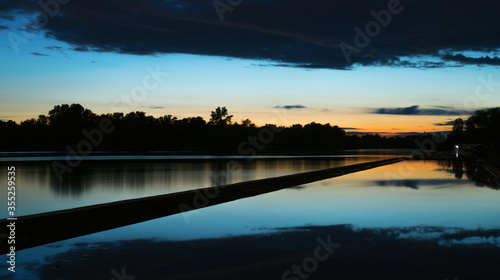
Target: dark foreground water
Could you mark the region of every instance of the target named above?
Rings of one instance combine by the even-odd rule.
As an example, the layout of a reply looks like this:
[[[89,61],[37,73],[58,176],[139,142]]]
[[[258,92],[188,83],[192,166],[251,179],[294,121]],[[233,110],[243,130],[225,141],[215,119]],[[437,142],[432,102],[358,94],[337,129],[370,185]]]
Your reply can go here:
[[[220,279],[500,279],[500,192],[480,167],[460,162],[407,161],[279,191],[68,240],[17,252],[16,273],[7,272],[5,255],[0,266],[0,279],[129,279]],[[18,165],[18,213],[29,214],[124,199],[173,192],[214,185],[223,181],[227,183],[282,175],[380,159],[376,157],[354,157],[345,156],[324,159],[261,158],[250,162],[239,159],[241,169],[227,174],[227,159],[198,161],[175,161],[160,163],[95,163],[83,165],[70,179],[61,182],[52,174],[49,166],[44,164]],[[5,174],[0,174],[0,180],[5,181]]]

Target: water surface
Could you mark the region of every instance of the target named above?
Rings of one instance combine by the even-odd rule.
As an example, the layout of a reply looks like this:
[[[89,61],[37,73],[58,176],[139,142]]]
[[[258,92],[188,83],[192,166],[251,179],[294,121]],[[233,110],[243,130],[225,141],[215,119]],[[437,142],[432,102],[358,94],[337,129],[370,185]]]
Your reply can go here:
[[[226,270],[221,263],[212,263],[219,258],[237,258],[238,254],[255,257],[260,262],[275,262],[274,252],[303,249],[295,260],[280,259],[280,268],[290,266],[304,258],[314,248],[316,238],[328,233],[340,243],[342,250],[336,258],[339,263],[350,256],[392,256],[385,249],[398,245],[396,252],[408,254],[419,248],[424,256],[414,257],[432,264],[437,262],[432,256],[442,255],[449,259],[463,260],[474,269],[482,270],[481,263],[475,264],[467,259],[467,253],[477,259],[500,246],[500,191],[486,181],[477,180],[483,170],[474,165],[461,162],[407,161],[226,203],[107,231],[19,251],[19,272],[14,279],[37,279],[44,275],[64,279],[68,269],[77,274],[86,272],[88,263],[92,263],[92,273],[111,279],[113,269],[120,271],[123,265],[136,276],[162,275],[168,278],[169,265],[180,267],[196,257],[183,254],[196,254],[198,262],[188,264],[189,270],[208,271],[202,263],[211,263],[211,267]],[[212,174],[224,171],[225,161],[210,162],[146,163],[114,164],[103,166],[92,164],[86,167],[76,177],[82,183],[64,186],[58,185],[51,180],[49,167],[41,165],[23,166],[19,169],[20,184],[26,193],[19,193],[21,206],[24,198],[36,205],[28,211],[38,211],[114,199],[157,194],[213,185]],[[264,159],[246,164],[237,175],[226,178],[229,183],[356,163],[374,158],[344,158],[327,160],[291,159]],[[436,267],[437,275],[443,270],[459,271],[462,265]],[[103,262],[99,256],[129,256]],[[340,235],[338,226],[347,225],[349,234]],[[176,253],[183,264],[177,263],[167,250]],[[138,256],[147,256],[150,252],[155,258],[148,261]],[[394,255],[393,263],[405,256]],[[171,275],[171,279],[193,279]],[[309,237],[300,235],[300,232],[312,232]],[[333,274],[342,272],[339,268],[329,271]],[[46,201],[59,204],[55,207],[48,205]],[[263,240],[254,244],[251,238]],[[208,251],[207,255],[197,255],[202,251]],[[37,205],[36,197],[43,197]],[[408,264],[395,264],[395,268]],[[162,263],[163,259],[169,259],[168,263]],[[157,266],[149,267],[153,261]],[[418,243],[427,240],[432,243]]]
[[[96,204],[177,192],[213,186],[285,175],[308,171],[354,164],[381,159],[387,157],[375,155],[329,156],[302,157],[290,156],[260,156],[251,158],[238,156],[127,156],[122,155],[112,156],[89,156],[71,172],[65,173],[61,182],[50,164],[55,160],[64,163],[59,156],[40,157],[44,160],[35,163],[29,161],[40,160],[39,157],[16,157],[14,161],[1,157],[5,164],[2,169],[6,170],[7,164],[16,167],[17,193],[16,202],[17,206],[17,216],[40,213]],[[0,181],[7,181],[7,172],[0,172]],[[7,209],[6,200],[1,200],[0,209]],[[7,218],[7,213],[2,210],[0,218]],[[7,195],[7,188],[1,188],[0,193]],[[20,162],[23,158],[28,161]]]

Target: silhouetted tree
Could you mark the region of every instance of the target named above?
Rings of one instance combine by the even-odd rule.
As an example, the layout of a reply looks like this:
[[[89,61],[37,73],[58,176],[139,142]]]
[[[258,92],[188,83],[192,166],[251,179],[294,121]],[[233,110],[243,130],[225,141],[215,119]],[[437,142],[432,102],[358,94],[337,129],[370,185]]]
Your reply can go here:
[[[241,121],[241,125],[244,127],[255,127],[255,124],[251,122],[251,120],[247,118],[247,119]]]
[[[464,128],[463,120],[461,118],[457,118],[454,123],[452,130],[452,132],[456,133],[458,135],[462,135],[463,133],[463,126]]]
[[[500,108],[497,107],[486,110],[478,110],[471,116],[467,119],[465,137],[470,142],[474,142],[485,143],[489,141],[500,141]]]
[[[218,107],[215,109],[216,110],[211,112],[211,118],[209,122],[209,124],[214,125],[227,125],[231,124],[231,120],[233,116],[228,114],[228,111],[226,107]]]
[[[452,129],[452,131],[449,135],[447,139],[450,143],[450,145],[455,145],[460,144],[463,142],[463,138],[464,130],[463,131],[464,124],[463,120],[461,118],[457,118],[454,122]]]
[[[173,117],[172,115],[166,115],[159,118],[160,125],[161,124],[172,125],[177,121],[177,117]]]

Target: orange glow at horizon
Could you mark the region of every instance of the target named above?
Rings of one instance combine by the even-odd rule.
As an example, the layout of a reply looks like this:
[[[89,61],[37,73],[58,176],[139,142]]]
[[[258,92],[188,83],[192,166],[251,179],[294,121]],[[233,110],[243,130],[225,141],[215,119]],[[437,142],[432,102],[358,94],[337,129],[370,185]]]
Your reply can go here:
[[[465,119],[469,116],[441,116],[407,115],[373,114],[361,112],[356,113],[352,112],[328,112],[301,110],[289,110],[269,108],[267,110],[258,112],[252,111],[229,111],[233,116],[232,121],[241,123],[241,120],[249,119],[258,126],[262,126],[266,124],[275,124],[279,126],[290,126],[294,124],[298,124],[305,125],[312,122],[324,124],[329,123],[345,129],[348,135],[351,133],[356,134],[363,133],[372,134],[377,133],[383,136],[392,136],[404,133],[431,133],[441,131],[451,131],[451,125],[445,126],[438,126],[434,124],[444,123],[455,119],[459,117]],[[170,114],[180,119],[190,117],[202,116],[207,122],[209,119],[210,110],[197,108],[197,110],[183,111],[178,110],[158,111],[145,110],[147,115],[158,117]],[[3,119],[4,121],[13,120],[19,124],[22,121],[32,118],[36,119],[38,115],[43,114],[47,115],[47,112],[38,113],[28,116],[20,112],[18,115]],[[97,114],[109,113],[107,112],[102,112],[91,110]],[[144,111],[139,108],[133,111]]]
[[[438,126],[437,124],[448,122],[460,117],[466,120],[469,116],[446,116],[406,115],[375,114],[363,113],[338,113],[324,112],[302,113],[277,111],[273,113],[248,114],[234,114],[233,120],[239,122],[247,117],[242,117],[245,115],[253,122],[258,126],[260,126],[271,123],[281,126],[290,126],[294,124],[298,124],[305,125],[312,122],[324,124],[328,123],[344,128],[345,132],[366,133],[370,134],[377,133],[383,136],[390,136],[397,135],[401,133],[432,133],[440,131],[451,131],[451,125],[443,126]]]

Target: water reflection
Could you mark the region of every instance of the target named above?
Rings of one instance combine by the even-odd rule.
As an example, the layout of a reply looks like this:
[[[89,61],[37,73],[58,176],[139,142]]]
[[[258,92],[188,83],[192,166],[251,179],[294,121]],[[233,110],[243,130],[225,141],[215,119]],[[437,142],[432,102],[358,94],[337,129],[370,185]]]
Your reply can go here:
[[[18,196],[20,205],[18,215],[24,215],[121,200],[177,192],[194,189],[291,174],[321,169],[348,165],[382,159],[374,156],[357,156],[353,157],[345,156],[309,158],[273,157],[269,156],[263,159],[223,158],[219,159],[173,160],[147,162],[127,161],[120,162],[114,161],[106,161],[84,162],[70,173],[66,173],[63,182],[59,180],[50,165],[50,161],[35,163],[16,163],[17,178],[19,187]],[[2,172],[0,176],[0,180],[6,181],[6,173]],[[6,201],[0,201],[0,207],[6,207]],[[1,189],[0,194],[7,190]]]
[[[456,160],[443,160],[439,162],[443,169],[451,171],[457,179],[462,179],[464,174],[464,168],[465,170],[465,174],[468,179],[474,182],[476,186],[481,187],[487,187],[492,189],[499,190],[500,188],[500,184],[498,180],[492,173],[488,171],[484,165],[479,164],[472,160],[454,159]]]
[[[175,215],[34,248],[19,251],[19,272],[11,279],[112,279],[111,270],[125,268],[128,273],[142,279],[282,279],[283,272],[307,258],[318,244],[317,238],[331,236],[331,241],[341,244],[309,279],[370,279],[372,275],[383,275],[383,279],[466,279],[478,279],[479,272],[485,279],[493,279],[498,276],[498,249],[500,245],[499,210],[499,193],[493,188],[476,188],[475,182],[464,179],[469,172],[482,174],[472,166],[432,161],[417,161],[412,163],[413,172],[401,180],[388,180],[386,174],[395,174],[408,163],[398,163],[249,198],[201,209],[189,217],[189,224],[183,214]],[[105,196],[108,192],[113,196],[102,199],[115,199],[124,193],[137,196],[167,190],[150,183],[173,186],[179,184],[189,187],[200,183],[213,184],[210,174],[227,172],[225,162],[185,162],[172,164],[98,165],[89,166],[80,175],[84,191],[75,199]],[[240,173],[229,180],[233,181],[279,174],[348,163],[347,159],[339,162],[276,161],[256,162],[242,167]],[[31,187],[27,181],[23,183],[33,194],[18,196],[24,204],[28,198],[56,193],[47,182],[51,172],[39,167],[22,166],[25,172],[41,171],[32,180],[46,180],[39,189]],[[2,259],[0,278],[6,275],[5,263]],[[62,196],[58,206],[64,205],[67,196]],[[455,174],[462,169],[462,179],[457,179]],[[136,171],[144,175],[125,174]],[[67,205],[75,205],[70,199]],[[100,188],[93,186],[97,182]]]
[[[409,179],[403,180],[385,180],[369,182],[366,184],[387,187],[404,187],[412,189],[417,190],[422,186],[446,187],[453,187],[468,182],[463,182],[452,179],[413,179],[415,180]]]
[[[256,234],[184,241],[141,239],[133,239],[105,242],[84,242],[76,243],[64,250],[60,248],[47,246],[44,251],[39,248],[30,249],[32,255],[36,254],[46,256],[41,262],[29,261],[21,263],[18,273],[11,279],[110,279],[112,269],[120,271],[124,268],[127,275],[143,279],[283,279],[282,275],[294,265],[301,266],[306,258],[314,256],[314,249],[320,246],[318,255],[329,256],[317,262],[318,269],[310,274],[311,279],[369,279],[368,275],[383,275],[383,279],[443,279],[457,276],[461,279],[489,279],[495,279],[498,274],[498,246],[468,246],[454,244],[453,240],[477,237],[486,237],[493,240],[500,240],[500,232],[488,230],[466,231],[459,228],[431,227],[385,228],[357,228],[350,225],[330,225],[328,226],[308,226],[288,228],[279,228],[268,234]],[[333,250],[327,246],[332,243],[341,244]],[[27,251],[20,254],[27,255]]]
[[[162,186],[167,190],[172,188],[176,191],[213,186],[283,175],[346,165],[346,158],[336,158],[332,160],[258,160],[251,162],[244,160],[232,160],[231,162],[223,160],[188,162],[142,163],[100,163],[84,164],[75,170],[61,182],[50,171],[48,166],[32,168],[29,172],[21,176],[39,177],[39,174],[49,175],[49,187],[58,195],[81,195],[93,188],[122,188],[141,189]],[[356,164],[368,160],[355,159]],[[351,165],[353,160],[348,160]]]

